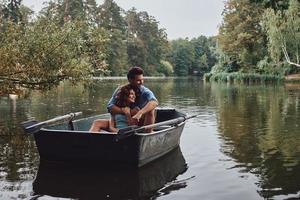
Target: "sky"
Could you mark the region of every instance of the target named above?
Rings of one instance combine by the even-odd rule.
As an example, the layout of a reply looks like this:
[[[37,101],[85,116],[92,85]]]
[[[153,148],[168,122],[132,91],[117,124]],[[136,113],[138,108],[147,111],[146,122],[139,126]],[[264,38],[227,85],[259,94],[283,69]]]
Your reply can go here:
[[[122,9],[128,10],[133,7],[135,7],[139,13],[141,11],[146,11],[149,15],[153,16],[159,23],[159,27],[165,29],[169,39],[188,38],[190,39],[202,35],[209,36],[213,36],[218,34],[218,28],[222,21],[222,13],[224,6],[224,0],[114,0]],[[35,11],[39,11],[43,6],[43,0],[23,0],[23,3]],[[102,4],[104,0],[97,0],[97,4]]]

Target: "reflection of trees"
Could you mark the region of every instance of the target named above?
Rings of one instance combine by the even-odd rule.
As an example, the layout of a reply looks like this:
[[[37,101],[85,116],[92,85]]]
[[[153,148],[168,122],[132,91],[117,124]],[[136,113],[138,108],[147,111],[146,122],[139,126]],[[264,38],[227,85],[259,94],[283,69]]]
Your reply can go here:
[[[288,194],[299,191],[300,187],[299,183],[300,177],[300,137],[299,133],[300,117],[298,100],[299,98],[299,93],[288,92],[283,87],[265,86],[245,86],[212,85],[212,92],[216,97],[218,109],[218,126],[224,140],[221,149],[225,154],[233,158],[239,163],[237,167],[242,167],[255,174],[260,178],[260,182],[258,183],[261,188],[260,194],[264,197],[270,197],[279,194]]]
[[[210,100],[211,96],[209,87],[203,87],[201,78],[194,77],[189,79],[185,78],[175,78],[166,80],[159,82],[155,81],[150,84],[155,86],[157,89],[153,90],[159,98],[160,102],[162,106],[167,106],[174,107],[175,104],[178,109],[184,109],[188,106],[194,106],[196,107],[205,105],[210,104]]]
[[[23,118],[24,120],[26,113],[26,107],[28,102],[27,100],[11,99],[4,97],[0,98],[0,180],[6,180],[11,182],[13,188],[13,181],[19,181],[24,180],[33,179],[35,172],[35,167],[37,166],[38,158],[33,137],[28,137],[24,135],[20,126],[19,125]],[[22,101],[22,104],[19,102]]]

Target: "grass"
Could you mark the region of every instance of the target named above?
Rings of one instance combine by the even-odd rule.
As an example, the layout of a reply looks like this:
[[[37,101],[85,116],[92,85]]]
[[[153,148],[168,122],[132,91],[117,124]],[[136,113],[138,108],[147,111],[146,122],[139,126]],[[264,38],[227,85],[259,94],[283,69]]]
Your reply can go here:
[[[216,73],[214,74],[210,73],[206,73],[204,76],[204,80],[207,81],[223,82],[236,83],[274,83],[283,82],[284,80],[284,76],[272,75],[265,74],[247,73],[233,72],[235,73]]]

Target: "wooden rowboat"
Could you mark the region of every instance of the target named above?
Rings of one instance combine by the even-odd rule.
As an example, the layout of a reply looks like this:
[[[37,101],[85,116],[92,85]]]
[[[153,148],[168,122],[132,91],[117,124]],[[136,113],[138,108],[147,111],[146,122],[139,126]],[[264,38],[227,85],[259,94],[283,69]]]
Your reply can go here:
[[[95,119],[104,119],[110,116],[107,114],[94,116],[77,120],[72,120],[54,125],[48,125],[33,132],[36,144],[40,157],[40,162],[47,161],[69,163],[110,165],[125,165],[139,167],[144,165],[166,154],[179,145],[180,141],[180,137],[185,124],[185,120],[195,116],[188,117],[184,114],[174,109],[157,109],[156,123],[151,126],[155,128],[153,133],[143,133],[144,127],[134,127],[128,130],[120,130],[117,134],[105,133],[97,134],[88,132],[88,130]],[[36,125],[31,125],[31,128]]]

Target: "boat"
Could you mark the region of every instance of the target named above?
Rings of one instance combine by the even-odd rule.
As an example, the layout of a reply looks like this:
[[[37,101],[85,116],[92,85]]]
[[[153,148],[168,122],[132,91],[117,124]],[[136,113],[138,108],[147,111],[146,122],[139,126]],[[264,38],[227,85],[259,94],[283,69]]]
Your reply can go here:
[[[74,114],[65,116],[71,116],[71,119],[65,120],[61,123],[43,126],[34,131],[35,128],[47,123],[42,122],[33,124],[28,122],[24,123],[25,131],[30,133],[33,128],[34,137],[39,154],[41,162],[56,162],[61,163],[92,164],[126,166],[140,167],[168,153],[179,145],[181,136],[186,120],[196,116],[188,116],[174,109],[161,108],[156,110],[156,120],[155,124],[142,127],[130,127],[122,129],[117,133],[113,133],[101,132],[97,134],[88,131],[93,121],[97,119],[106,119],[111,116],[108,114],[98,115],[90,117],[74,120]],[[145,133],[145,128],[154,128],[154,131],[150,133]],[[59,117],[60,120],[67,117]],[[52,119],[51,122],[56,121]]]
[[[167,154],[156,160],[138,169],[126,168],[118,170],[111,168],[91,166],[92,167],[81,167],[75,166],[71,167],[67,167],[63,165],[58,165],[50,163],[40,163],[38,170],[32,185],[33,187],[33,196],[36,197],[49,196],[58,198],[77,199],[153,199],[154,197],[163,195],[186,187],[187,183],[186,179],[178,179],[178,176],[185,173],[188,168],[179,146]]]

